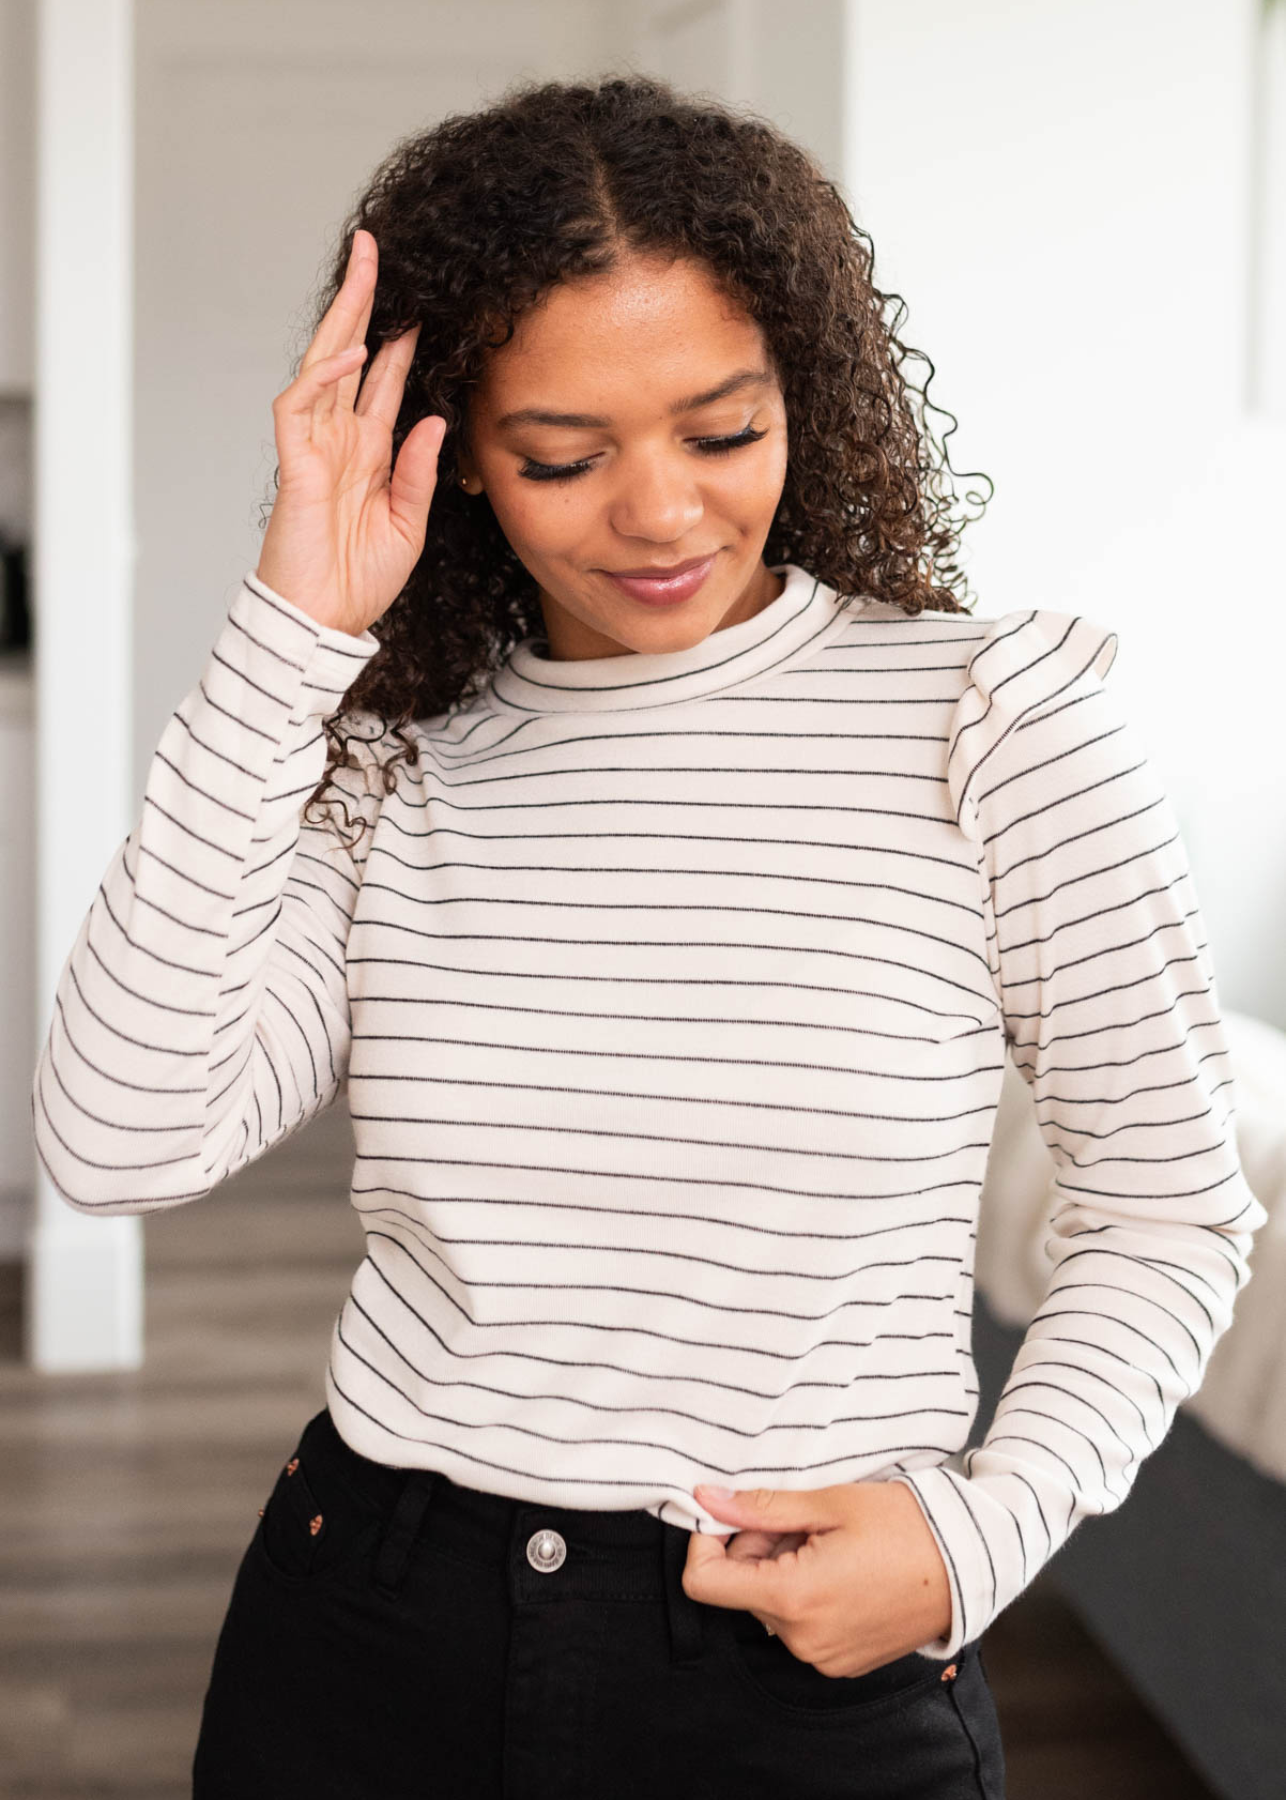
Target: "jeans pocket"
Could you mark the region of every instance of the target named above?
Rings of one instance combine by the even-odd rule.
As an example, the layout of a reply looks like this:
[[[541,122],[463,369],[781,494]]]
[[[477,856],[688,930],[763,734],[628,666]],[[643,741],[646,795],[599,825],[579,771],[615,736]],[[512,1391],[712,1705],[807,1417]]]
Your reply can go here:
[[[726,1655],[741,1686],[750,1690],[757,1703],[795,1719],[812,1718],[821,1723],[870,1718],[911,1704],[941,1691],[942,1664],[913,1652],[857,1677],[830,1677],[793,1653],[779,1635],[769,1635],[753,1613],[727,1608],[728,1616],[715,1625]]]
[[[313,1584],[339,1572],[348,1563],[365,1537],[366,1516],[354,1504],[351,1494],[331,1477],[325,1466],[310,1456],[306,1435],[288,1461],[282,1466],[262,1514],[252,1545],[261,1563],[280,1583]]]

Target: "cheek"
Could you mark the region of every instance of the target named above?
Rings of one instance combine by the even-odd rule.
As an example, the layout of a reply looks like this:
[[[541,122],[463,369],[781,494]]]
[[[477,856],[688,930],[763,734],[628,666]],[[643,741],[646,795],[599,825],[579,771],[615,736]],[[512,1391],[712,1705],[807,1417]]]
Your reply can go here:
[[[492,507],[506,536],[515,547],[526,546],[534,551],[553,554],[574,545],[583,534],[587,518],[594,510],[576,490],[578,484],[532,483],[519,478],[499,491],[491,490]]]
[[[738,469],[736,456],[728,458],[707,490],[727,517],[753,524],[765,514],[771,515],[775,511],[784,483],[786,471],[786,454],[784,445],[768,454],[742,462]]]

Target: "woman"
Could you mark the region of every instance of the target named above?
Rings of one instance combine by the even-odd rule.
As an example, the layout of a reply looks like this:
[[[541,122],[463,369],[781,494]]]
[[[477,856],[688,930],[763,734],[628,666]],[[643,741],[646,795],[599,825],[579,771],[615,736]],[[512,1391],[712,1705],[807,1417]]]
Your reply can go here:
[[[203,1196],[347,1091],[367,1252],[333,1330],[323,1408],[300,1431],[241,1563],[215,1656],[194,1767],[196,1796],[751,1794],[922,1800],[1003,1794],[1003,1752],[978,1640],[1083,1517],[1117,1506],[1227,1325],[1261,1211],[1243,1180],[1232,1135],[1230,1070],[1200,919],[1170,805],[1104,682],[1116,637],[1087,618],[1036,608],[975,620],[952,590],[952,541],[862,234],[807,155],[767,125],[643,79],[529,86],[399,145],[368,187],[300,372],[273,405],[281,477],[257,568],[245,576],[204,675],[162,734],[139,826],[118,852],[69,959],[32,1096],[39,1152],[68,1202],[85,1212],[144,1212]],[[953,1467],[977,1408],[969,1336],[977,1204],[1008,1046],[1029,1083],[1058,1175],[1049,1289],[984,1440]]]

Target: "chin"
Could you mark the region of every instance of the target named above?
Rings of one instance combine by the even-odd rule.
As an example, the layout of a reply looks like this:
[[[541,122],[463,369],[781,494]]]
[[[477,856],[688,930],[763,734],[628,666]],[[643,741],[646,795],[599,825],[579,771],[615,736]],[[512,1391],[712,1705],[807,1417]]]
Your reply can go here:
[[[658,638],[672,639],[674,648],[683,647],[698,642],[718,626],[736,598],[735,594],[711,604],[706,595],[701,594],[672,610],[658,608],[654,613],[641,606],[626,628],[653,645]]]

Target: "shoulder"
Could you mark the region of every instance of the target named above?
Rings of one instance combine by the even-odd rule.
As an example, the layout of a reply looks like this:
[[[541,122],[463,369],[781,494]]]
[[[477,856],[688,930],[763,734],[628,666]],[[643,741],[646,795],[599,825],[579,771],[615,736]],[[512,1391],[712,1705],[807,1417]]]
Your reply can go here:
[[[959,696],[967,719],[987,713],[1009,722],[1080,683],[1101,683],[1115,660],[1118,642],[1116,630],[1086,615],[1041,608],[1016,609],[998,617],[980,617],[968,612],[925,611],[911,616],[892,602],[873,600],[848,609],[838,642],[924,654],[924,668],[946,672],[958,669],[964,681]]]
[[[1093,683],[1105,678],[1117,654],[1118,636],[1114,629],[1086,615],[1055,610],[1024,608],[993,619],[974,619],[980,630],[978,642],[967,662],[968,686],[986,700],[1011,712],[1052,698],[1087,676]]]
[[[948,750],[948,776],[959,820],[967,803],[977,807],[984,786],[989,789],[1002,768],[1011,773],[1027,758],[1048,757],[1084,746],[1105,726],[1113,707],[1103,684],[1118,654],[1118,634],[1111,626],[1092,616],[1052,609],[1020,608],[995,618],[973,620],[978,637],[964,664],[962,686],[952,720]]]

